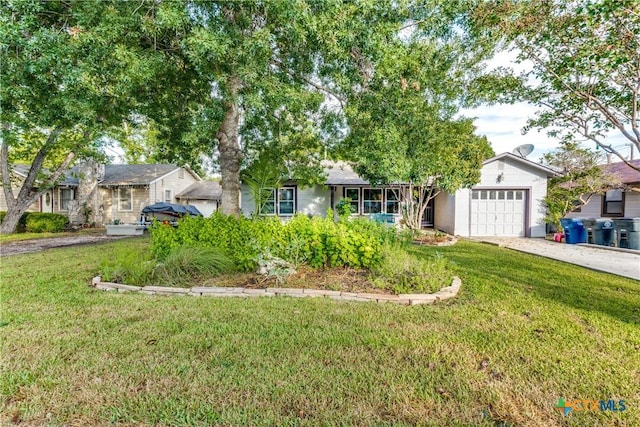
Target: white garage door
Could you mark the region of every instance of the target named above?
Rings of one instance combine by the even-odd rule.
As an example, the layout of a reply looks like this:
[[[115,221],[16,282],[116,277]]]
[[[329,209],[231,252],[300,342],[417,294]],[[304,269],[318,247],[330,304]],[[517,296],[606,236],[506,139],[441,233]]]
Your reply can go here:
[[[526,191],[522,190],[472,190],[470,236],[525,236],[525,225]]]

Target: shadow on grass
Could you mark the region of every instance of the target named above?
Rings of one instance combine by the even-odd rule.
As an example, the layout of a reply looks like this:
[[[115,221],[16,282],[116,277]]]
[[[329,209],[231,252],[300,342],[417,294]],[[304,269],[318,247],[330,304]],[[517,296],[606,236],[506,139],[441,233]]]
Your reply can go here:
[[[440,253],[455,263],[456,272],[465,280],[475,281],[482,285],[472,291],[479,297],[491,295],[481,295],[500,286],[505,286],[519,289],[524,292],[561,303],[576,309],[601,312],[627,323],[640,324],[640,285],[633,280],[605,273],[596,272],[585,268],[507,249],[479,243],[462,241],[454,246],[437,248],[427,247],[414,248],[415,253],[429,254]]]

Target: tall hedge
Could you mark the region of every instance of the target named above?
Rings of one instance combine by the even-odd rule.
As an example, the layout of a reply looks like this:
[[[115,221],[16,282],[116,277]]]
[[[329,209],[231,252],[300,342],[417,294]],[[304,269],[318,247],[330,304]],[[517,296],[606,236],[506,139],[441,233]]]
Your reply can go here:
[[[301,214],[295,216],[289,221],[283,224],[278,218],[272,217],[255,219],[239,218],[216,213],[208,218],[184,218],[176,228],[156,223],[152,229],[152,238],[151,251],[159,259],[163,259],[172,249],[182,245],[209,246],[218,248],[233,260],[237,268],[244,271],[249,271],[255,267],[258,256],[267,252],[273,255],[295,263],[306,263],[315,268],[343,266],[359,268],[368,268],[380,264],[382,243],[387,239],[395,239],[395,230],[365,219],[334,222],[331,214],[326,218],[315,217],[311,218]]]

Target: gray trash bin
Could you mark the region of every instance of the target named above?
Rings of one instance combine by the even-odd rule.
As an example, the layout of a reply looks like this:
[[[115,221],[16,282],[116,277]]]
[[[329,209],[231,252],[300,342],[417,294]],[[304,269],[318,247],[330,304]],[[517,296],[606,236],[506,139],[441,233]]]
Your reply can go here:
[[[616,241],[618,247],[631,249],[640,250],[640,218],[622,218],[613,220],[617,236]]]
[[[587,234],[587,238],[586,243],[591,244],[595,244],[594,237],[594,233],[593,235],[595,225],[596,223],[596,219],[594,218],[583,218],[582,221],[583,225],[586,230]]]
[[[594,243],[597,245],[610,246],[614,246],[614,223],[611,219],[607,218],[602,218],[595,221],[593,233]]]

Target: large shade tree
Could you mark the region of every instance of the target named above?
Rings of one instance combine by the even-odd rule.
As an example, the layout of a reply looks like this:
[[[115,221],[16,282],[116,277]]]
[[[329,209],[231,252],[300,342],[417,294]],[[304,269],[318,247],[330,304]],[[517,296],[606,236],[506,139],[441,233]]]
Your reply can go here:
[[[520,61],[530,61],[531,71],[520,77],[522,84],[511,98],[527,100],[541,107],[540,111],[527,127],[546,128],[553,135],[566,140],[587,140],[609,153],[616,155],[631,168],[638,169],[624,154],[606,139],[611,135],[622,135],[634,150],[640,151],[640,3],[636,0],[583,0],[561,1],[537,0],[496,0],[479,3],[474,14],[474,20],[478,33],[488,34],[505,47],[515,49]]]
[[[183,81],[171,79],[177,69],[184,68],[176,55],[165,55],[176,47],[158,43],[161,28],[152,22],[157,22],[158,4],[154,2],[133,3],[116,1],[54,1],[17,0],[4,2],[0,12],[0,145],[0,167],[3,189],[8,208],[0,233],[13,232],[21,214],[59,179],[67,168],[77,159],[99,155],[104,140],[100,138],[110,126],[119,126],[137,107],[144,106],[144,99],[154,100],[162,97],[156,90],[161,87],[165,96],[174,86],[163,84]],[[12,183],[12,164],[27,163],[30,167],[26,178]],[[11,187],[18,185],[18,191],[15,195]],[[178,32],[172,28],[172,36]]]
[[[285,166],[284,175],[318,169],[326,140],[323,128],[331,128],[336,115],[331,106],[341,107],[346,99],[346,95],[361,77],[363,65],[401,20],[402,2],[385,1],[366,3],[296,1],[292,2],[270,1],[229,2],[217,1],[191,1],[185,8],[186,19],[193,21],[193,29],[183,42],[183,48],[192,64],[197,68],[201,80],[210,82],[212,99],[218,102],[222,110],[222,119],[209,127],[216,130],[212,143],[217,144],[217,158],[220,167],[222,190],[222,212],[239,215],[240,171],[245,154],[257,159],[264,150],[279,159],[278,163]]]

